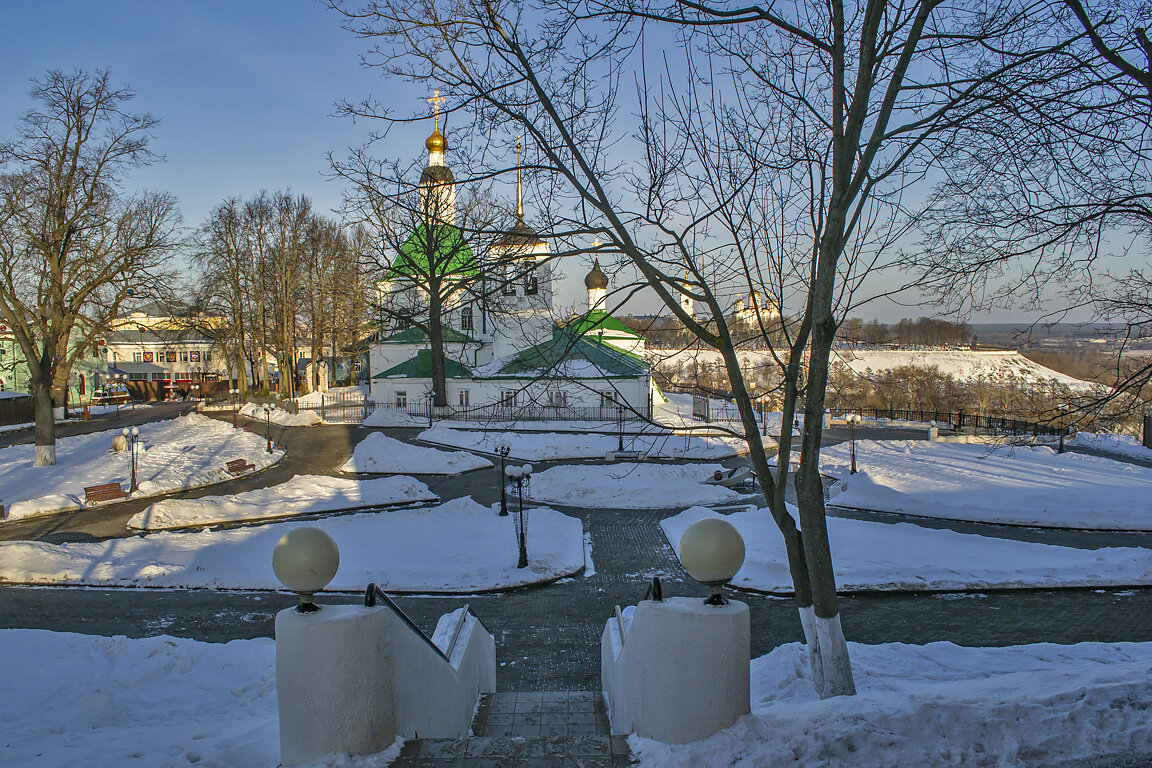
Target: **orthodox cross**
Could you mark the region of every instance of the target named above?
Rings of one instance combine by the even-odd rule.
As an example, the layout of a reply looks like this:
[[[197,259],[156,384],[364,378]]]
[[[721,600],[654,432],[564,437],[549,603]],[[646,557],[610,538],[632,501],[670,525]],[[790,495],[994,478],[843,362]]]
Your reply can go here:
[[[435,127],[438,131],[438,119],[441,105],[446,102],[446,98],[441,96],[439,90],[435,88],[433,97],[426,99],[427,102],[433,105],[434,113]]]

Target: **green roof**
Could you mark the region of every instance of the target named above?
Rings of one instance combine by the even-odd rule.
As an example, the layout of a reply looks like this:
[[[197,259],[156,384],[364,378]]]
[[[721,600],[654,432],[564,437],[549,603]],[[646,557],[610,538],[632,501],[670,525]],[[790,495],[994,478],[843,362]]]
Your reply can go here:
[[[399,378],[432,378],[432,363],[431,350],[422,349],[417,351],[416,356],[373,376],[372,379]],[[446,378],[471,378],[473,374],[470,369],[460,363],[446,357],[444,361]]]
[[[600,375],[616,377],[634,377],[647,374],[650,368],[643,360],[607,344],[585,337],[578,336],[565,329],[555,328],[552,339],[524,350],[508,359],[490,376],[497,377],[546,374],[564,378],[593,378]],[[580,376],[580,362],[590,363],[600,370],[594,376]]]
[[[385,273],[385,280],[406,279],[423,282],[432,274],[443,276],[475,276],[478,272],[478,266],[471,249],[456,226],[444,224],[425,225],[421,224],[408,238],[401,247],[398,257]]]
[[[603,310],[595,309],[570,321],[566,327],[574,333],[585,336],[594,336],[600,331],[622,333],[637,338],[644,338],[626,325]]]
[[[382,340],[381,343],[407,344],[424,343],[428,341],[428,335],[422,328],[413,327],[402,331],[398,332]],[[444,343],[480,343],[475,339],[451,327],[444,327],[442,333]]]

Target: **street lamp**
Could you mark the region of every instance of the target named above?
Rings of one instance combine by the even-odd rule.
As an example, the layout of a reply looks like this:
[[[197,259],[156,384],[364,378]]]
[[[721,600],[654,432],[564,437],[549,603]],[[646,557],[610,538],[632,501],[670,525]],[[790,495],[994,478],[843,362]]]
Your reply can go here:
[[[710,588],[711,594],[705,601],[705,605],[725,605],[727,602],[722,593],[723,586],[731,580],[742,567],[745,557],[745,543],[739,531],[727,520],[720,518],[704,518],[688,527],[680,539],[679,554],[681,563],[690,576]]]
[[[523,500],[523,493],[524,485],[529,482],[533,469],[532,464],[526,464],[522,467],[510,466],[505,469],[507,477],[517,484],[518,492],[518,515],[516,525],[516,534],[519,551],[519,557],[517,568],[525,568],[528,564],[526,545],[526,531],[527,523]]]
[[[301,599],[295,611],[302,613],[313,612],[321,609],[313,600],[314,593],[325,588],[336,574],[340,561],[339,550],[333,539],[324,531],[311,527],[300,527],[287,532],[276,544],[272,557],[273,570],[279,581],[290,591],[297,593]]]
[[[122,433],[128,444],[130,455],[131,478],[130,483],[130,493],[136,492],[138,488],[137,479],[137,462],[136,447],[139,440],[139,429],[135,427],[130,428],[124,427]]]
[[[498,480],[500,487],[500,507],[499,516],[507,516],[508,514],[506,495],[505,468],[505,461],[510,452],[510,445],[506,438],[499,441],[496,445],[496,452],[500,459],[500,466]]]
[[[617,405],[618,440],[618,450],[623,453],[624,447],[623,443],[624,435],[624,416],[623,418],[624,411],[623,406]]]
[[[861,420],[860,414],[850,414],[845,418],[850,428],[850,474],[857,473],[856,461],[855,438],[855,430],[856,426]]]
[[[263,408],[266,420],[266,438],[267,444],[266,449],[267,453],[273,453],[272,443],[270,435],[270,415],[273,409],[270,405],[264,403]]]

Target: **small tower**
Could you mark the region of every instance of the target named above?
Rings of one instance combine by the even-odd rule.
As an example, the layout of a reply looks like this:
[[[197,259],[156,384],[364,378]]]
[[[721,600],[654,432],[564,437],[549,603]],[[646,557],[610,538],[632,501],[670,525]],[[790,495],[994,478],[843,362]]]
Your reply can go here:
[[[694,317],[694,302],[691,296],[687,292],[681,292],[679,302],[682,310],[690,317]],[[689,289],[689,270],[685,266],[684,280],[682,286],[683,290],[686,291]]]
[[[606,295],[608,284],[608,278],[601,268],[596,258],[593,268],[586,276],[584,280],[587,291],[588,312],[596,310],[606,311]]]
[[[434,130],[425,143],[428,153],[428,165],[421,174],[419,187],[421,212],[423,217],[431,222],[454,224],[456,195],[454,175],[444,162],[447,149],[446,140],[439,128],[439,116],[440,106],[446,99],[440,95],[439,90],[434,90],[434,96],[428,99],[434,110]]]

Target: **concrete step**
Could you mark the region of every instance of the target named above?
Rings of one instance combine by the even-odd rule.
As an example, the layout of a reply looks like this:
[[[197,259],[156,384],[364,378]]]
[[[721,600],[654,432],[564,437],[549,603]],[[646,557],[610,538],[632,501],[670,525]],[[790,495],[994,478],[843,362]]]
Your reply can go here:
[[[606,710],[601,693],[589,691],[522,691],[518,692],[499,692],[481,697],[473,723],[471,736],[457,739],[413,739],[406,742],[400,755],[392,764],[393,768],[602,768],[630,765],[631,761],[625,737],[610,737]]]

